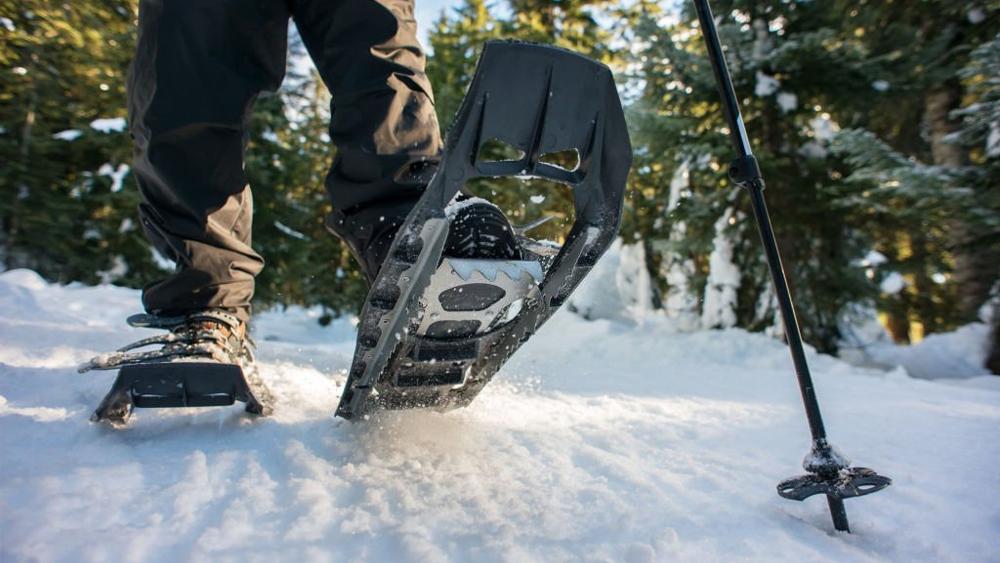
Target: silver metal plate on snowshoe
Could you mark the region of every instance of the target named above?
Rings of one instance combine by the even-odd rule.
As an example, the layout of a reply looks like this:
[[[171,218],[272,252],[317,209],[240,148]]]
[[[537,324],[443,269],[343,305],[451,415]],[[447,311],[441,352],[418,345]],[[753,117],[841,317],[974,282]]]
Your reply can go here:
[[[539,285],[543,278],[542,266],[536,261],[465,259],[445,257],[432,277],[419,302],[422,316],[416,332],[419,336],[444,339],[461,338],[483,333],[496,328],[516,318],[526,300],[540,298]]]

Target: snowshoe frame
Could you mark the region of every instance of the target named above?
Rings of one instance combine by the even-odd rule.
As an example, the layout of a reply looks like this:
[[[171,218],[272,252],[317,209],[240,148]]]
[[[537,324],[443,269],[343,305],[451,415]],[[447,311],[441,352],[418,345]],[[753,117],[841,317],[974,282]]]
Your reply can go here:
[[[619,229],[625,184],[631,162],[631,147],[621,106],[610,68],[572,52],[550,46],[508,41],[486,42],[473,79],[450,131],[438,170],[398,233],[363,305],[353,363],[336,414],[354,420],[375,409],[421,408],[449,409],[469,404],[508,358],[559,308],[612,242]],[[466,182],[474,178],[503,176],[540,178],[565,184],[573,190],[575,221],[558,253],[544,259],[546,267],[538,298],[527,300],[514,320],[483,334],[452,340],[417,336],[415,329],[421,318],[419,299],[442,260],[442,251],[450,228],[445,208]],[[518,160],[481,161],[480,147],[495,138],[522,153]],[[543,161],[542,155],[576,149],[580,162],[573,171]]]
[[[226,406],[238,401],[245,403],[246,412],[259,415],[270,415],[269,393],[258,384],[255,392],[252,378],[248,379],[239,365],[210,362],[161,362],[125,366],[120,369],[112,386],[91,417],[94,422],[106,421],[115,425],[126,424],[134,408],[162,408]]]

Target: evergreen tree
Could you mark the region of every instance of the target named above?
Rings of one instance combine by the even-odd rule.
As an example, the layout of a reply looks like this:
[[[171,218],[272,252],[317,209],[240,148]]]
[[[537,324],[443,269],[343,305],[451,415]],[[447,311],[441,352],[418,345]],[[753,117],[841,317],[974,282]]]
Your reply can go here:
[[[847,305],[874,294],[875,288],[853,264],[869,243],[834,211],[839,198],[834,189],[845,170],[827,157],[829,115],[821,108],[830,89],[845,89],[857,79],[851,64],[859,55],[850,49],[830,52],[821,39],[830,35],[822,5],[735,1],[714,3],[721,17],[720,30],[753,145],[769,184],[767,196],[807,340],[823,350],[836,349],[839,321]],[[639,49],[637,56],[644,80],[642,97],[631,113],[638,147],[638,179],[650,218],[639,223],[642,236],[660,240],[656,247],[669,262],[679,256],[691,261],[697,273],[689,285],[696,294],[705,293],[705,281],[713,276],[710,257],[718,241],[732,241],[732,262],[739,271],[735,322],[740,326],[764,328],[773,322],[768,275],[754,223],[741,217],[750,217],[747,198],[733,192],[723,173],[732,157],[713,76],[693,11],[687,8],[675,20],[644,18],[637,30]],[[680,162],[691,162],[691,187],[679,203],[671,206],[668,192],[657,187],[665,184]],[[670,240],[670,224],[684,221],[686,240]],[[721,238],[715,225],[735,219]],[[805,66],[825,68],[823,73],[803,73]],[[720,272],[714,277],[732,282],[732,273]],[[717,267],[729,269],[728,265],[716,260]]]
[[[434,88],[436,113],[444,136],[458,110],[466,89],[472,79],[482,46],[485,41],[500,37],[502,33],[499,23],[492,15],[485,0],[466,0],[463,4],[440,17],[435,23],[429,37],[432,54],[427,65],[427,74]]]
[[[124,129],[124,90],[126,70],[132,54],[136,2],[132,0],[69,3],[40,0],[0,1],[0,62],[6,71],[0,74],[0,159],[5,163],[0,172],[0,259],[6,267],[30,267],[48,278],[64,282],[76,280],[92,284],[104,280],[138,286],[160,271],[134,219],[138,197],[130,178],[131,143]]]
[[[955,113],[963,121],[957,140],[970,151],[970,161],[975,165],[967,173],[966,182],[973,187],[977,202],[974,218],[975,236],[970,241],[970,247],[990,257],[999,257],[994,266],[1000,262],[1000,33],[991,40],[976,48],[971,54],[970,61],[960,74],[966,82],[970,99],[964,108]],[[992,323],[992,337],[986,365],[994,374],[1000,374],[1000,275],[995,268],[984,281],[991,285],[991,305],[986,315]]]
[[[864,56],[854,67],[869,83],[856,85],[866,95],[832,99],[828,105],[835,119],[849,129],[838,141],[839,149],[861,167],[852,178],[870,178],[868,185],[858,185],[854,197],[867,193],[878,213],[870,213],[864,227],[879,234],[878,250],[890,258],[889,267],[903,273],[907,283],[901,292],[882,301],[891,314],[890,324],[897,339],[909,340],[912,327],[923,333],[947,330],[974,319],[995,280],[1000,251],[980,235],[989,232],[980,219],[996,212],[989,204],[989,184],[970,180],[983,163],[956,139],[962,124],[956,110],[963,104],[972,77],[961,74],[973,50],[1000,32],[1000,4],[994,0],[982,2],[952,2],[936,0],[881,3],[834,2],[829,12],[841,21],[836,40],[855,45]]]

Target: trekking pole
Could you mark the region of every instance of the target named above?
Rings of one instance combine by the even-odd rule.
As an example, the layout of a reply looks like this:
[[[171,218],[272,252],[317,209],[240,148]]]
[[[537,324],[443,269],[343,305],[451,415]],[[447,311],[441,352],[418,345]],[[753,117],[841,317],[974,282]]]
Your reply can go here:
[[[738,156],[731,164],[728,173],[734,183],[748,191],[769,268],[812,437],[812,448],[802,463],[808,475],[783,480],[777,487],[778,494],[785,498],[802,501],[815,494],[825,494],[836,531],[851,532],[843,499],[874,493],[890,485],[891,479],[866,468],[849,466],[849,460],[829,444],[812,380],[803,347],[799,326],[763,194],[765,185],[759,166],[752,152],[731,78],[708,0],[694,0],[701,28],[713,69],[722,103],[722,109],[729,127],[729,135]]]

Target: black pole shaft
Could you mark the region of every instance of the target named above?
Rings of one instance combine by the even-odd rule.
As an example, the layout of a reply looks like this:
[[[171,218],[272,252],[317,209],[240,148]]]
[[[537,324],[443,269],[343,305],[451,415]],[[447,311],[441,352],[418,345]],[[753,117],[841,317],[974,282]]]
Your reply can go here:
[[[827,495],[827,499],[830,512],[835,529],[839,531],[850,533],[850,527],[845,505],[843,499],[831,495]]]
[[[764,183],[758,172],[743,183],[750,194],[752,206],[766,255],[788,342],[813,439],[825,442],[826,434],[803,346],[799,327],[775,237],[763,195]],[[751,150],[735,92],[708,0],[694,0],[703,33],[722,100],[722,107],[730,129],[730,138],[741,157],[752,156]]]
[[[814,441],[825,441],[826,433],[810,372],[805,354],[798,322],[779,252],[763,193],[764,189],[763,182],[754,181],[749,188],[751,203],[764,248],[786,334],[786,338],[795,369],[809,425]]]
[[[711,10],[707,0],[694,0],[703,36],[705,41],[721,99],[724,116],[730,128],[730,138],[737,153],[741,156],[751,156],[752,152],[746,132],[738,102]]]
[[[722,103],[722,108],[730,130],[730,139],[742,162],[733,166],[731,173],[736,181],[749,192],[753,211],[764,249],[786,334],[786,338],[795,369],[798,383],[813,440],[814,449],[829,449],[825,428],[805,354],[799,325],[763,193],[765,184],[753,156],[731,77],[708,0],[694,0],[701,28],[706,44]],[[836,530],[849,532],[849,524],[843,499],[827,494],[828,504]]]

